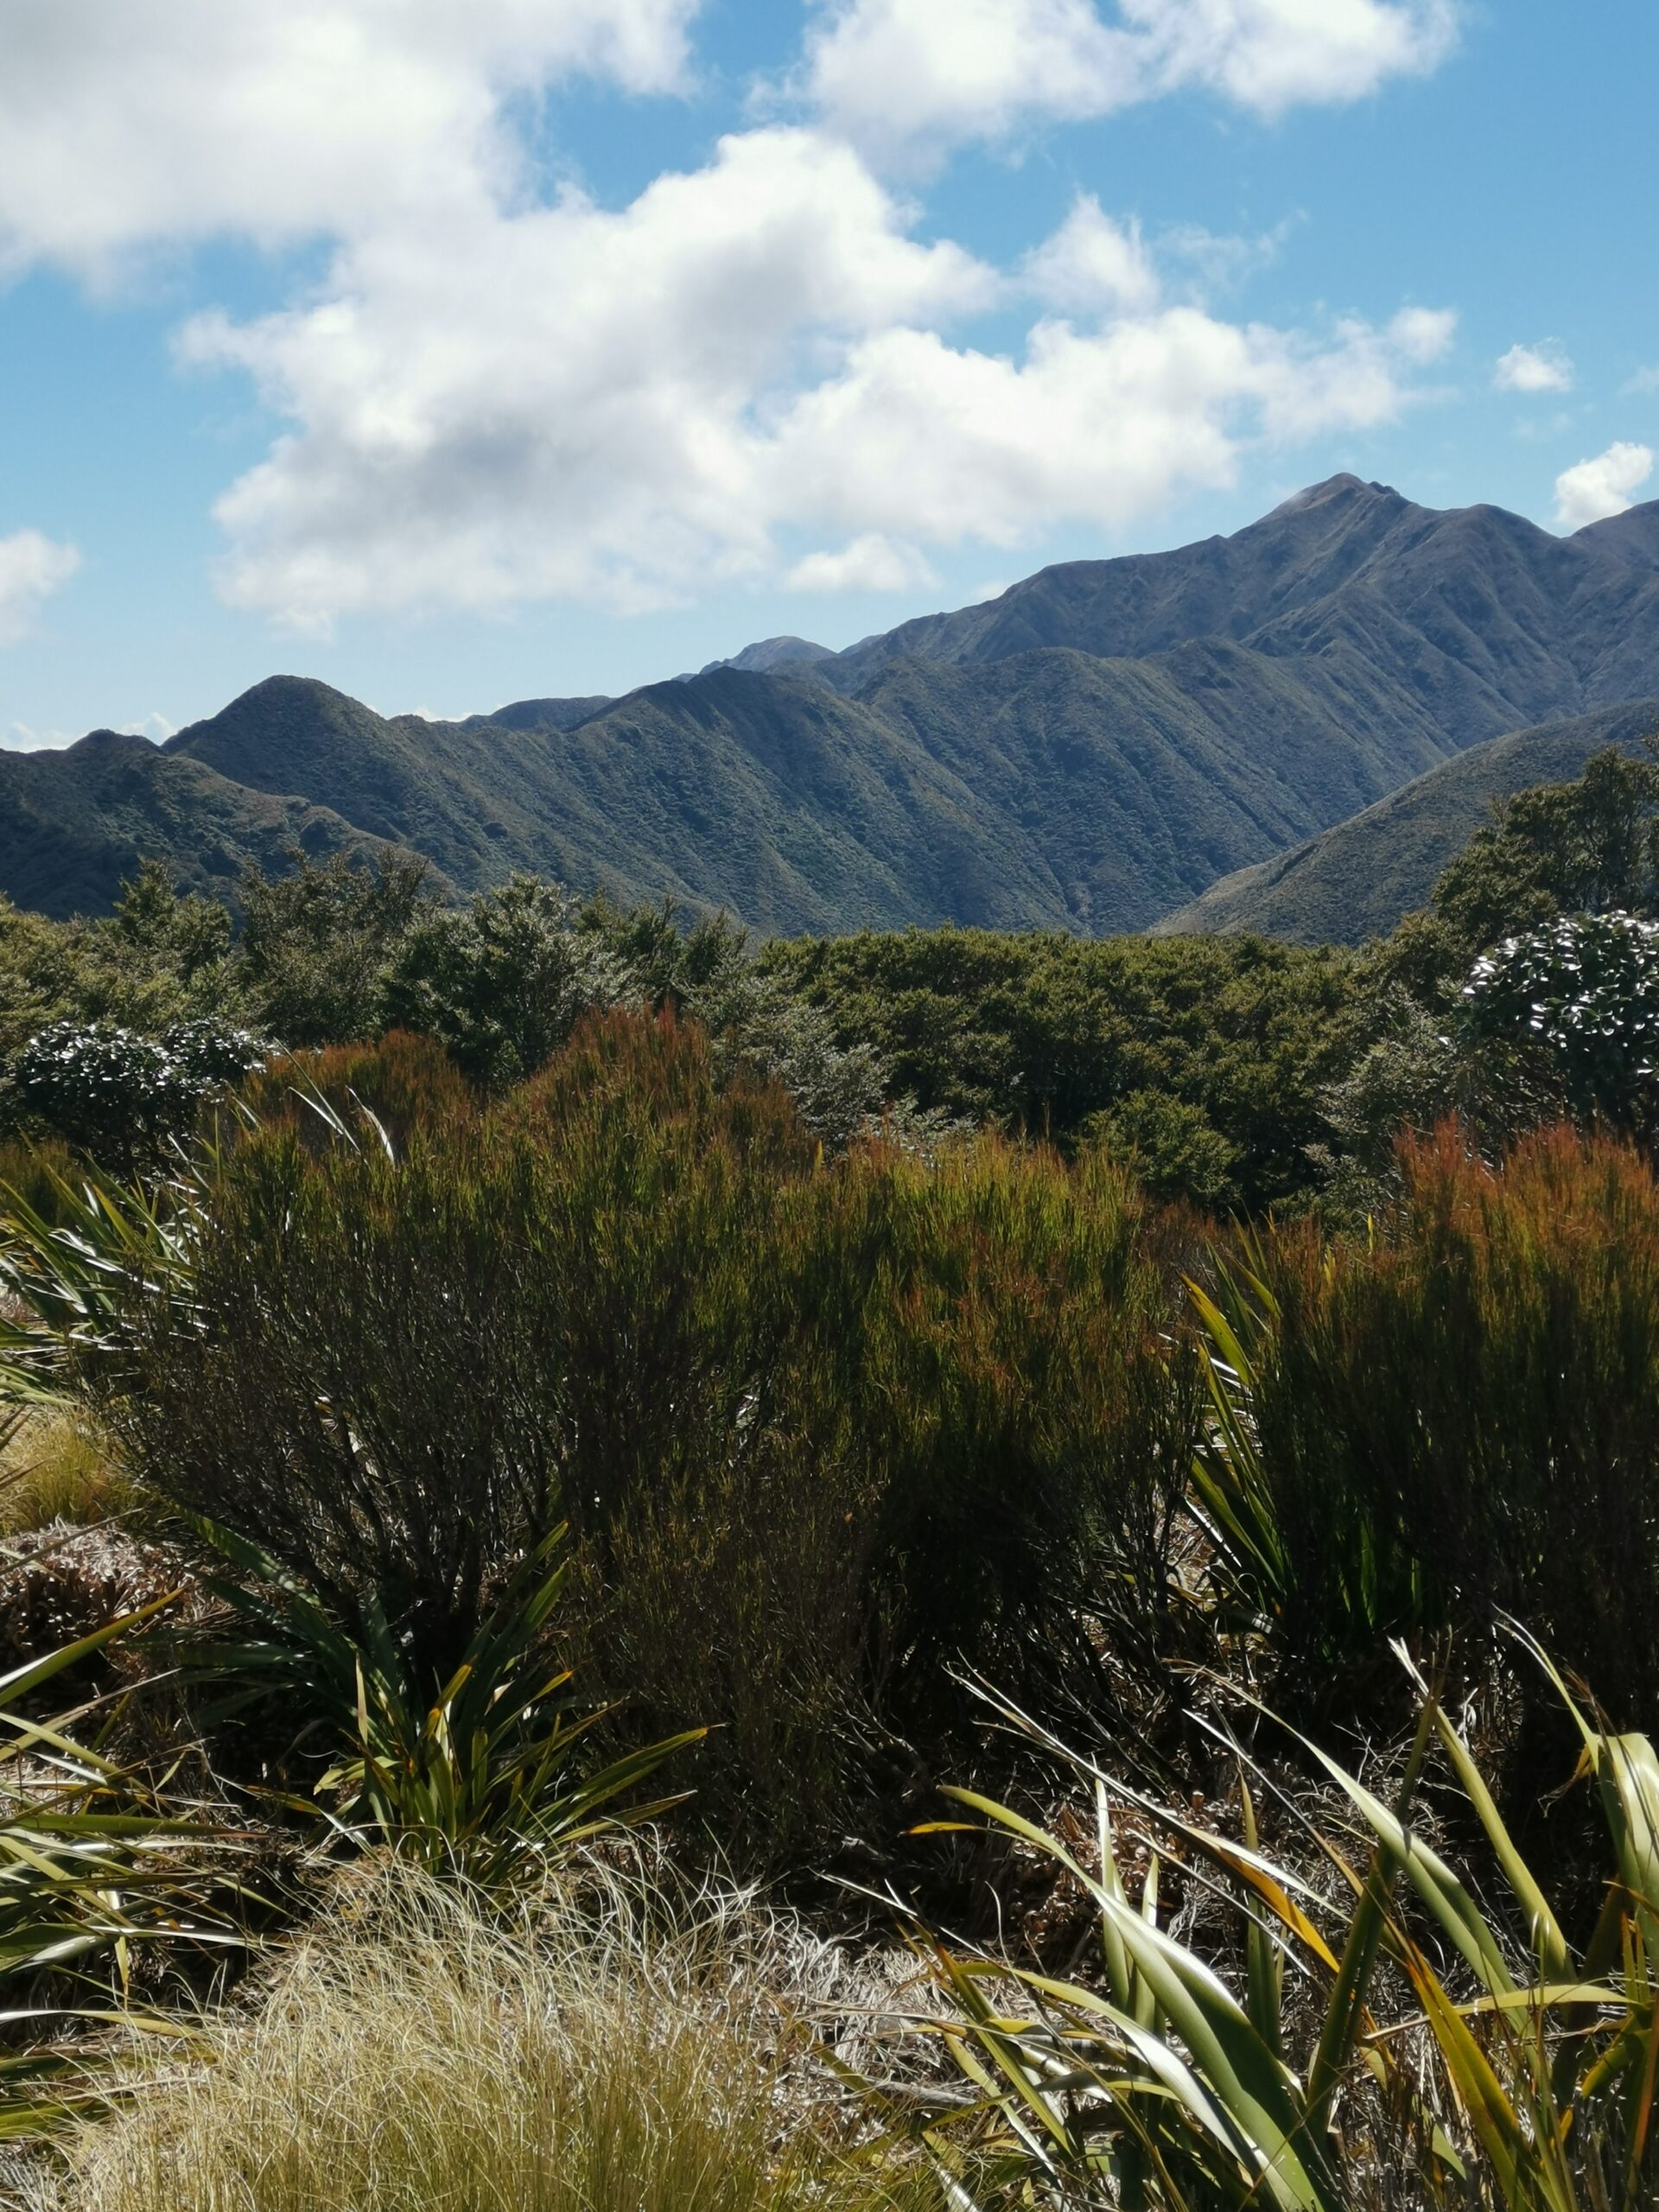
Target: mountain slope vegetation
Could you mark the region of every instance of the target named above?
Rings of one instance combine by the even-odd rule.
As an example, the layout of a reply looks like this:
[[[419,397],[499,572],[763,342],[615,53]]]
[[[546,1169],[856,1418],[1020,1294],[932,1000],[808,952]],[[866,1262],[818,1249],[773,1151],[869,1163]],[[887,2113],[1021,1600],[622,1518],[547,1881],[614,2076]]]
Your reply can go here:
[[[645,686],[623,698],[532,698],[454,723],[382,715],[313,679],[273,677],[141,763],[126,739],[0,765],[0,891],[54,912],[107,911],[139,854],[162,858],[192,886],[300,845],[315,854],[391,843],[426,855],[447,886],[476,891],[524,868],[627,901],[668,898],[781,934],[953,923],[1102,934],[1149,926],[1226,879],[1305,844],[1471,747],[1511,731],[1659,694],[1659,506],[1560,539],[1491,506],[1440,513],[1344,475],[1307,491],[1235,536],[1159,554],[1052,567],[985,604],[912,623],[837,655],[795,639],[768,639],[694,677]],[[1287,925],[1362,933],[1373,924],[1362,899],[1352,912]]]
[[[1231,874],[1155,925],[1157,934],[1249,931],[1302,944],[1355,944],[1388,933],[1403,917],[1426,904],[1442,871],[1490,817],[1492,804],[1534,785],[1567,782],[1579,776],[1590,756],[1610,743],[1639,754],[1643,739],[1659,729],[1659,696],[1510,734],[1456,756],[1289,854]]]
[[[168,755],[141,738],[99,730],[62,752],[0,753],[0,887],[16,905],[60,918],[111,911],[121,884],[137,874],[143,860],[159,859],[186,890],[228,896],[244,867],[279,871],[296,850],[319,861],[338,853],[368,859],[378,849],[376,839],[327,806],[294,793],[273,794],[227,778],[203,761]]]

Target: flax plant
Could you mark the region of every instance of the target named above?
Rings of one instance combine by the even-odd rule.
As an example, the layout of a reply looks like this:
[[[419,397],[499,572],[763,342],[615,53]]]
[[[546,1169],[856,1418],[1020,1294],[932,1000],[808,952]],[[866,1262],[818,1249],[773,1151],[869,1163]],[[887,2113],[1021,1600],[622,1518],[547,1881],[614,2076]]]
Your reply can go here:
[[[148,1779],[107,1755],[109,1708],[95,1695],[48,1718],[35,1716],[42,1690],[173,1603],[168,1597],[0,1676],[0,1989],[10,2001],[0,2025],[18,2046],[0,2060],[0,2138],[35,2134],[58,2122],[73,2099],[51,2085],[67,2071],[67,2056],[52,2037],[74,2021],[127,2019],[168,2036],[173,2026],[154,2012],[127,2011],[137,1948],[157,1943],[210,1954],[243,1946],[245,1894],[234,1872],[236,1839],[179,1800],[171,1776]]]
[[[967,2205],[1024,2202],[1180,2212],[1249,2204],[1287,2212],[1347,2212],[1368,2204],[1493,2212],[1645,2212],[1659,2192],[1653,2115],[1659,2071],[1659,1760],[1646,1737],[1613,1734],[1588,1715],[1539,1648],[1522,1637],[1560,1693],[1583,1742],[1580,1775],[1594,1783],[1606,1825],[1610,1856],[1604,1906],[1587,1942],[1575,1947],[1510,1833],[1467,1745],[1432,1688],[1417,1678],[1418,1724],[1393,1804],[1311,1744],[1305,1748],[1347,1801],[1363,1857],[1346,1834],[1318,1837],[1344,1902],[1333,1908],[1313,1884],[1259,1848],[1254,1800],[1242,1764],[1239,1838],[1148,1802],[1010,1706],[1002,1717],[1071,1765],[1096,1801],[1096,1857],[995,1802],[965,1789],[946,1793],[986,1825],[1047,1858],[1088,1895],[1099,1920],[1096,1974],[1070,1978],[931,1945],[954,2017],[932,2024],[977,2094],[970,2110],[935,2117],[927,2138]],[[1245,1968],[1233,1980],[1160,1922],[1157,1855],[1134,1904],[1111,1804],[1136,1808],[1149,1838],[1236,1915]],[[1503,1910],[1489,1909],[1412,1822],[1425,1760],[1439,1751],[1503,1878]],[[1288,2035],[1282,1995],[1287,1972],[1317,1997],[1313,2031]]]
[[[584,1764],[582,1739],[607,1716],[602,1708],[573,1719],[567,1693],[572,1675],[548,1659],[547,1634],[570,1572],[563,1525],[531,1549],[496,1597],[452,1675],[429,1687],[375,1597],[369,1599],[361,1641],[346,1633],[300,1581],[246,1537],[197,1516],[193,1524],[227,1563],[207,1587],[230,1607],[237,1631],[199,1652],[199,1669],[221,1686],[220,1714],[274,1693],[306,1716],[303,1733],[327,1745],[329,1762],[307,1800],[286,1800],[356,1846],[381,1843],[435,1872],[454,1873],[490,1891],[525,1885],[543,1873],[550,1858],[617,1825],[643,1822],[680,1801],[677,1796],[638,1802],[637,1790],[666,1758],[701,1740],[705,1730],[689,1730],[595,1767]]]

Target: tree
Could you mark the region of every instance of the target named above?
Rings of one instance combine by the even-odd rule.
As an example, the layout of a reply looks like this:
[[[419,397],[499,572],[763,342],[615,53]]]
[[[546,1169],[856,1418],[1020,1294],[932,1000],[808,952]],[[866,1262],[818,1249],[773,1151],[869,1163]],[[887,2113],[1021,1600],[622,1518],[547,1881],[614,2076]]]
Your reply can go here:
[[[232,920],[228,911],[214,899],[180,893],[163,863],[149,859],[141,862],[138,874],[123,885],[107,931],[118,944],[127,946],[155,964],[170,969],[183,984],[191,985],[226,961],[231,948]]]
[[[582,1012],[594,1005],[614,1003],[622,983],[601,931],[577,930],[578,903],[559,886],[518,873],[498,891],[480,894],[465,910],[429,911],[410,929],[385,983],[385,1014],[391,1023],[440,1038],[466,1073],[499,1092],[538,1071],[567,1039]]]
[[[1478,832],[1441,875],[1434,893],[1434,906],[1465,960],[1501,938],[1535,927],[1563,912],[1650,912],[1659,902],[1659,761],[1651,739],[1646,760],[1610,746],[1591,756],[1576,782],[1532,786],[1495,805],[1492,825]]]
[[[1644,1139],[1659,1132],[1659,923],[1628,912],[1567,916],[1505,941],[1476,962],[1464,991],[1466,1037],[1471,1049],[1492,1063],[1483,1088],[1504,1090],[1529,1119],[1562,1110],[1580,1122],[1599,1121]]]
[[[240,895],[245,919],[238,965],[262,1025],[289,1047],[351,1041],[376,1034],[384,1026],[383,997],[389,972],[410,935],[434,908],[426,862],[387,848],[372,869],[339,854],[322,865],[297,852],[293,873],[271,880],[251,869],[241,879]]]

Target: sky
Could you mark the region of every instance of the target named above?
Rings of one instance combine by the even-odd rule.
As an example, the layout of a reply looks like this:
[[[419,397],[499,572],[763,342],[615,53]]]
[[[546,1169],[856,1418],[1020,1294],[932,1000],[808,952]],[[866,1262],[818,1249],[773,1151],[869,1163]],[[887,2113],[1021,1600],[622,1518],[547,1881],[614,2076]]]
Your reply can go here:
[[[277,670],[319,677],[387,713],[470,714],[522,697],[620,692],[787,632],[838,647],[918,613],[985,597],[1049,562],[1166,547],[1244,525],[1298,487],[1346,468],[1434,507],[1491,501],[1566,531],[1659,493],[1659,200],[1644,172],[1659,15],[1645,0],[0,0],[0,744],[62,744],[98,726],[163,737]]]

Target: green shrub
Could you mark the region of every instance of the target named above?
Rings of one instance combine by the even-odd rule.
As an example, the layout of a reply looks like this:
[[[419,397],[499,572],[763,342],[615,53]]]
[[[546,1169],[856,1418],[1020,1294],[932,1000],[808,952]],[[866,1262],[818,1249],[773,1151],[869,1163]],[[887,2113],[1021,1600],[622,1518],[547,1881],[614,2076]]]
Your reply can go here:
[[[1193,1373],[1164,1343],[1173,1316],[1165,1225],[1121,1169],[992,1140],[947,1146],[933,1163],[880,1143],[828,1160],[779,1086],[717,1073],[709,1040],[674,1019],[591,1018],[537,1079],[489,1110],[414,1126],[403,1150],[293,1114],[227,1145],[205,1168],[178,1273],[146,1257],[124,1319],[81,1334],[79,1357],[129,1461],[146,1484],[268,1549],[360,1642],[379,1610],[418,1683],[447,1681],[477,1630],[493,1587],[559,1517],[573,1523],[583,1559],[584,1637],[599,1690],[630,1697],[652,1734],[718,1723],[702,1777],[739,1834],[791,1851],[830,1823],[858,1761],[890,1731],[947,1726],[960,1699],[945,1670],[959,1658],[1018,1683],[1053,1677],[1105,1643],[1139,1667],[1152,1664],[1172,1611],[1166,1557],[1196,1420]]]
[[[60,1021],[41,1030],[17,1056],[11,1069],[12,1094],[19,1114],[79,1151],[126,1174],[156,1160],[168,1140],[188,1135],[207,1099],[261,1065],[266,1048],[258,1039],[217,1019],[204,1018],[172,1026],[155,1038],[108,1024]]]
[[[1199,1808],[1162,1809],[1027,1721],[1023,1732],[1071,1765],[1085,1802],[1049,1831],[969,1790],[946,1792],[992,1831],[1044,1855],[1096,1916],[1103,1974],[1057,1974],[934,1948],[951,2016],[920,2024],[957,2059],[968,2094],[938,2101],[930,2138],[946,2168],[991,2185],[996,2202],[1185,2212],[1249,2204],[1282,2212],[1649,2212],[1659,2178],[1652,2115],[1659,2050],[1653,1897],[1659,1877],[1659,1760],[1645,1735],[1613,1736],[1585,1714],[1534,1646],[1576,1732],[1606,1830],[1595,1848],[1602,1911],[1570,1936],[1505,1822],[1464,1736],[1420,1676],[1414,1736],[1392,1799],[1304,1743],[1345,1820],[1306,1824],[1338,1876],[1335,1899],[1262,1851],[1243,1758],[1236,1815],[1211,1824]],[[1468,1884],[1435,1847],[1429,1760],[1491,1871]],[[1211,1903],[1204,1939],[1160,1897],[1160,1853]]]
[[[761,964],[831,1019],[840,1045],[872,1046],[888,1070],[892,1093],[912,1096],[921,1108],[1071,1144],[1095,1115],[1112,1114],[1141,1093],[1133,1139],[1148,1135],[1144,1095],[1162,1095],[1188,1110],[1229,1149],[1224,1156],[1207,1138],[1195,1158],[1196,1180],[1168,1179],[1171,1193],[1203,1205],[1217,1192],[1253,1211],[1313,1189],[1318,1179],[1306,1148],[1328,1137],[1322,1094],[1346,1071],[1355,1052],[1356,957],[1338,948],[1304,949],[1246,937],[1084,939],[1046,932],[1018,934],[950,928],[771,944]]]
[[[1659,1074],[1659,924],[1627,912],[1563,917],[1528,934],[1507,939],[1476,962],[1464,989],[1464,1026],[1471,1048],[1491,1063],[1483,1087],[1511,1125],[1564,1112],[1584,1125],[1598,1122],[1643,1138],[1659,1133],[1655,1093]]]
[[[238,884],[244,923],[236,963],[238,981],[267,1032],[291,1048],[328,1045],[372,1037],[385,1026],[384,1000],[388,974],[408,936],[432,910],[427,863],[387,848],[373,868],[340,854],[321,864],[298,854],[294,869],[270,879],[250,868]]]
[[[365,1641],[349,1637],[280,1563],[235,1532],[200,1519],[195,1525],[220,1557],[208,1588],[231,1609],[233,1635],[199,1648],[198,1667],[228,1685],[232,1707],[264,1691],[301,1719],[291,1751],[304,1747],[312,1763],[303,1775],[335,1835],[360,1845],[385,1844],[397,1855],[499,1894],[544,1878],[551,1859],[597,1833],[658,1813],[669,1801],[642,1802],[636,1793],[664,1758],[696,1739],[688,1734],[601,1766],[580,1746],[602,1713],[572,1716],[569,1672],[550,1662],[553,1631],[569,1568],[562,1527],[531,1549],[497,1590],[451,1677],[438,1684],[419,1675],[373,1596],[365,1603]]]
[[[275,1554],[360,1637],[372,1599],[383,1607],[429,1680],[447,1681],[478,1627],[490,1579],[559,1518],[556,1383],[538,1343],[551,1281],[524,1265],[524,1238],[514,1227],[533,1220],[534,1162],[521,1153],[494,1158],[470,1131],[441,1141],[419,1135],[397,1160],[371,1138],[310,1154],[293,1126],[277,1125],[229,1148],[205,1191],[190,1249],[192,1326],[180,1327],[173,1300],[131,1294],[117,1360],[107,1338],[86,1356],[87,1386],[105,1395],[107,1421],[133,1471],[162,1496],[232,1527]]]
[[[392,1023],[440,1037],[467,1075],[488,1089],[501,1092],[537,1072],[567,1039],[585,1010],[615,1001],[622,984],[597,934],[576,932],[579,902],[556,885],[519,873],[499,890],[478,894],[465,909],[434,911],[419,918],[403,942],[387,978],[384,1010]]]

